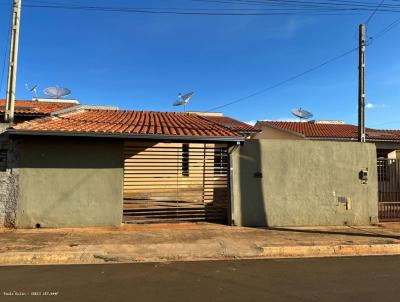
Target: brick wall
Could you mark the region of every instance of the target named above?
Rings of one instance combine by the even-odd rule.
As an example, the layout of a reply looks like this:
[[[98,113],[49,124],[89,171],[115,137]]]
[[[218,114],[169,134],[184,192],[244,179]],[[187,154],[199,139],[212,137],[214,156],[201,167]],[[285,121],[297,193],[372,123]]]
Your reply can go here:
[[[0,147],[2,159],[7,161],[3,164],[0,165],[0,227],[13,227],[15,224],[15,215],[17,198],[18,176],[15,169],[12,169],[16,162],[15,153],[13,149],[13,145],[3,133],[9,125],[5,123],[0,123]]]

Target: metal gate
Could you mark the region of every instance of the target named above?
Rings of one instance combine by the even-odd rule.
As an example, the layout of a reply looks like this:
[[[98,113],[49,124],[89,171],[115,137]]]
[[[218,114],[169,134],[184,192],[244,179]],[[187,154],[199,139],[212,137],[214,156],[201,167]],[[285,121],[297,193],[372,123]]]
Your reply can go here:
[[[124,149],[124,205],[123,214],[125,223],[145,223],[179,221],[208,221],[222,223],[226,223],[227,219],[229,190],[228,186],[229,172],[228,150],[226,145],[195,143],[161,143],[139,142],[126,142]]]
[[[378,167],[377,165],[378,179],[378,186],[379,198],[378,202],[379,216],[379,220],[383,222],[396,221],[400,221],[400,179],[399,175],[400,171],[400,159],[377,159]]]

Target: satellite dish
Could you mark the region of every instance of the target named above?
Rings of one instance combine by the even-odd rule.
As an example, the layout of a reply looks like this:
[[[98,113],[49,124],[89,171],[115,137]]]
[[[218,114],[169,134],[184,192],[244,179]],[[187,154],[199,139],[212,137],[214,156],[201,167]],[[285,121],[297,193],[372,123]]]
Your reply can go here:
[[[30,92],[34,94],[35,97],[37,97],[37,90],[39,86],[39,84],[34,85],[33,87],[29,87],[29,85],[27,84],[25,84],[25,88]]]
[[[192,97],[194,93],[192,92],[190,92],[184,95],[178,94],[178,98],[173,104],[173,106],[184,106],[184,112],[186,112],[186,106],[188,102],[189,102]]]
[[[54,87],[48,87],[44,89],[44,93],[49,96],[56,99],[59,99],[70,94],[71,94],[71,90],[67,89],[69,88],[64,88],[56,86]]]
[[[304,120],[309,119],[313,117],[313,114],[301,108],[295,108],[297,109],[292,109],[291,111],[293,115],[300,118],[300,122],[303,118]]]

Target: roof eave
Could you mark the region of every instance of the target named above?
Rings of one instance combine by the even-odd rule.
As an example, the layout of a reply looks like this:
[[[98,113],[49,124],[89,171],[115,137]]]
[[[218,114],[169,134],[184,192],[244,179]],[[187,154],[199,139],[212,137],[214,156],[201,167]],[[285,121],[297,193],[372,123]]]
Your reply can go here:
[[[294,131],[284,128],[274,125],[267,123],[260,122],[259,127],[267,127],[287,133],[300,137],[304,138],[308,138],[305,135],[299,132]],[[255,126],[257,126],[257,122]],[[262,130],[261,128],[261,130],[260,133]]]
[[[306,139],[315,140],[320,140],[339,141],[352,141],[356,142],[359,140],[356,138],[347,138],[329,137],[306,137]],[[366,142],[391,142],[400,143],[400,140],[380,139],[366,138]]]
[[[260,132],[262,131],[251,131],[253,130],[249,131],[237,130],[233,130],[236,131],[241,134],[247,135],[251,134],[255,134]]]
[[[353,138],[339,137],[317,137],[305,136],[305,139],[314,140],[320,140],[337,141],[357,141],[357,138]]]
[[[28,130],[10,129],[6,131],[12,136],[16,135],[25,136],[47,136],[70,137],[82,137],[105,138],[132,139],[161,140],[165,140],[172,141],[170,140],[181,141],[208,141],[231,142],[241,142],[245,140],[245,138],[240,136],[187,136],[172,135],[142,134],[118,133],[112,133],[90,132],[78,132],[56,131],[40,131]]]
[[[36,112],[29,112],[23,113],[19,112],[15,112],[14,116],[16,117],[20,116],[29,117],[44,117],[50,115],[50,113]],[[4,116],[4,112],[0,112],[0,116]]]

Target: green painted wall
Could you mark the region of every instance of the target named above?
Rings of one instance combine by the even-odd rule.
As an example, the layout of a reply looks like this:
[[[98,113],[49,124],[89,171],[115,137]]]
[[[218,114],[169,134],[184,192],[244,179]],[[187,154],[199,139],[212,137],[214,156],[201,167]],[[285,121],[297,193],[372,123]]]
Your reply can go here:
[[[233,203],[233,217],[237,225],[250,226],[302,226],[325,225],[367,225],[377,221],[378,211],[377,175],[376,162],[376,149],[374,144],[364,144],[353,142],[303,141],[281,140],[248,140],[240,148],[233,152],[232,158],[234,170]],[[362,184],[359,178],[359,172],[367,167],[369,171],[369,180],[367,184]],[[256,172],[262,172],[262,179],[255,176]]]
[[[123,143],[118,141],[89,139],[31,138],[24,138],[17,141],[19,186],[16,220],[16,228],[31,228],[39,224],[43,227],[76,227],[99,226],[118,226],[122,223],[123,185]]]

